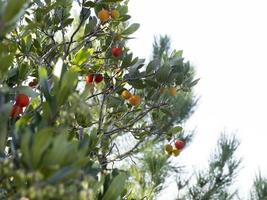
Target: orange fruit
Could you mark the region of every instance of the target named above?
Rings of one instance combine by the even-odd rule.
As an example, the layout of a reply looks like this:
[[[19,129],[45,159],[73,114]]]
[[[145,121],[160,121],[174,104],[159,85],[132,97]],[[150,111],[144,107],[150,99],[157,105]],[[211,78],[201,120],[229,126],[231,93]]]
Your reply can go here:
[[[108,21],[110,16],[109,15],[109,11],[105,9],[103,9],[97,13],[97,15],[101,22],[105,22]]]
[[[170,95],[175,96],[176,96],[177,92],[176,87],[171,87],[167,90],[169,91]]]
[[[112,9],[111,14],[112,19],[116,19],[119,18],[120,14],[118,11],[119,10],[113,10]]]
[[[134,106],[138,106],[141,102],[141,100],[140,96],[136,95],[132,95],[129,99],[130,104]]]
[[[121,96],[125,99],[129,99],[132,95],[128,90],[124,90],[121,94]]]
[[[180,153],[181,151],[177,149],[174,149],[173,148],[172,153],[176,158]]]

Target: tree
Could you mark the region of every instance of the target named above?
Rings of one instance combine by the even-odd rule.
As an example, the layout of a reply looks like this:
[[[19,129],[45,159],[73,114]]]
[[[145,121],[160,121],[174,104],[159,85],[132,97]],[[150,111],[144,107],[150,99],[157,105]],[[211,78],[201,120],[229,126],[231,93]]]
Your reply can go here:
[[[73,1],[69,0],[20,0],[0,0],[0,7],[0,128],[0,150],[1,154],[0,167],[0,195],[15,198],[26,197],[30,199],[116,199],[121,196],[127,196],[129,192],[124,186],[129,175],[126,171],[112,168],[112,163],[128,157],[141,151],[144,145],[153,142],[174,138],[177,133],[181,131],[181,127],[177,127],[176,108],[174,102],[177,90],[188,93],[198,80],[192,79],[192,67],[182,59],[181,52],[174,51],[169,54],[164,55],[163,60],[155,59],[145,65],[144,60],[133,56],[126,43],[130,36],[139,28],[139,24],[130,24],[127,5],[128,1],[118,0]],[[122,154],[116,142],[119,138],[131,134],[138,142],[132,147]],[[75,17],[72,13],[72,9],[80,9],[79,17]],[[161,93],[160,88],[166,88],[166,92]]]
[[[178,131],[175,135],[171,134],[173,137],[162,138],[162,140],[154,140],[144,146],[142,151],[136,161],[140,165],[129,165],[133,162],[130,160],[127,164],[130,172],[132,179],[129,181],[128,186],[132,191],[128,198],[141,199],[145,197],[148,199],[154,199],[164,188],[163,186],[168,176],[175,174],[181,173],[182,167],[173,166],[170,160],[170,155],[164,153],[164,145],[168,143],[172,143],[178,138],[185,142],[187,147],[192,139],[193,134],[182,131]],[[164,121],[164,129],[175,130],[181,129],[181,127],[176,125],[183,124],[192,113],[197,101],[192,91],[186,93],[180,90],[172,100],[173,108],[169,114],[169,119],[160,118],[159,121],[155,120],[153,124],[158,124],[162,121]],[[170,38],[167,36],[160,36],[155,38],[153,46],[153,53],[152,58],[163,65],[164,63],[170,55],[171,47]],[[194,80],[194,71],[191,67],[191,72],[188,79]],[[181,56],[179,59],[183,62],[182,51],[178,52],[174,52]],[[175,128],[169,129],[175,124]]]
[[[241,161],[238,157],[237,159],[234,154],[237,149],[239,145],[239,141],[233,136],[227,136],[223,133],[218,140],[217,148],[215,152],[211,156],[209,163],[208,169],[196,172],[195,183],[191,184],[194,180],[187,181],[186,192],[182,197],[177,199],[187,199],[202,200],[219,199],[226,200],[235,199],[237,194],[237,190],[235,190],[231,187],[236,177]],[[178,181],[178,186],[186,186],[179,181]]]
[[[258,174],[255,178],[252,190],[251,189],[250,199],[253,200],[257,200],[266,199],[267,197],[267,179],[262,176],[261,173],[258,173]]]

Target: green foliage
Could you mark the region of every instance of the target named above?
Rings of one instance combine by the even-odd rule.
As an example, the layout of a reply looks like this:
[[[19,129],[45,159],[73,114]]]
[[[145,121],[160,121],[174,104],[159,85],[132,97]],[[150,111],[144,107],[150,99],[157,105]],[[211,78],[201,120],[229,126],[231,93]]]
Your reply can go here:
[[[234,154],[239,145],[239,141],[233,136],[227,136],[222,134],[218,141],[217,149],[211,156],[211,160],[209,161],[209,165],[208,169],[196,172],[195,180],[192,179],[188,180],[183,184],[181,180],[178,181],[179,190],[182,190],[183,187],[186,187],[184,192],[184,196],[178,197],[178,199],[187,199],[202,200],[219,199],[228,200],[236,198],[236,192],[231,186],[237,174],[241,160],[236,158]],[[189,180],[191,183],[190,185]]]
[[[258,173],[258,174],[255,178],[252,190],[251,189],[250,199],[253,200],[259,200],[266,199],[267,197],[267,179],[260,174],[262,173]]]
[[[152,141],[160,141],[175,138],[182,128],[176,124],[180,122],[189,114],[190,107],[193,103],[190,89],[197,82],[193,78],[192,68],[189,63],[184,62],[181,54],[174,51],[170,54],[165,54],[160,62],[153,60],[147,66],[144,59],[135,58],[126,44],[128,39],[139,28],[139,24],[129,22],[127,2],[122,0],[82,1],[55,1],[51,0],[19,1],[0,1],[0,124],[1,128],[0,133],[0,197],[6,196],[16,199],[23,197],[31,199],[119,199],[130,194],[125,185],[129,179],[126,173],[113,168],[113,163],[118,160],[126,158],[141,151],[143,146]],[[153,164],[146,167],[151,171],[153,189],[160,184],[161,179],[157,179],[158,173],[162,172],[167,157],[163,156],[150,160],[146,157]],[[114,151],[118,138],[131,134],[136,140],[137,144],[122,154]],[[115,9],[120,13],[120,17],[114,20],[110,18],[107,22],[102,22],[97,18],[98,11],[103,8],[110,11]],[[14,115],[11,110],[17,107],[16,96],[21,93],[27,95],[30,99],[30,103]],[[135,105],[119,96],[125,88],[133,95],[139,95],[141,100],[140,105]],[[160,87],[177,87],[177,95],[161,94]],[[120,57],[112,56],[112,47],[120,47],[123,52]],[[93,83],[86,82],[86,77],[89,73],[94,76]],[[160,166],[154,169],[155,159],[162,159]],[[73,8],[81,10],[78,16],[73,15]],[[103,81],[97,82],[97,75],[103,76]],[[183,111],[185,105],[189,106]],[[181,103],[179,107],[176,101]]]

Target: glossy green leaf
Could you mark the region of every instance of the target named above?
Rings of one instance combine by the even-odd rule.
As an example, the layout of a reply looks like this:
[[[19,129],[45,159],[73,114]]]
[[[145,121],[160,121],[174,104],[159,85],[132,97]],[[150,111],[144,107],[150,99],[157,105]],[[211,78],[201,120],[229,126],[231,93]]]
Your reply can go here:
[[[104,195],[103,199],[101,200],[116,200],[121,194],[124,188],[124,187],[127,177],[126,173],[124,173],[122,172],[114,178],[109,186],[107,191]]]
[[[133,24],[131,24],[127,29],[122,32],[122,35],[129,35],[135,32],[139,29],[140,25],[141,24],[135,23]]]
[[[167,81],[170,73],[171,72],[171,68],[168,66],[163,66],[161,67],[160,67],[156,73],[156,79],[161,83],[163,83]]]
[[[31,149],[32,166],[36,169],[39,165],[43,154],[47,149],[51,143],[51,142],[53,138],[53,129],[51,128],[45,128],[34,134],[33,139],[33,143]]]

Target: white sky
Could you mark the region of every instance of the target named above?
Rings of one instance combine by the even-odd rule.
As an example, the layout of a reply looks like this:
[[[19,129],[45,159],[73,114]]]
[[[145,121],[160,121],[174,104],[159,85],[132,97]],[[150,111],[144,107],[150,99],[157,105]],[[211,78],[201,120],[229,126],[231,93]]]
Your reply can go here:
[[[197,127],[197,132],[193,142],[183,153],[179,158],[182,164],[186,164],[190,168],[200,168],[206,165],[210,152],[214,149],[220,131],[236,132],[242,142],[238,154],[243,157],[242,170],[239,175],[239,185],[243,192],[248,192],[256,171],[261,168],[266,175],[267,163],[265,156],[267,137],[266,123],[267,103],[266,87],[267,83],[266,75],[267,61],[266,57],[267,47],[267,0],[261,0],[135,0],[131,0],[129,5],[132,22],[137,22],[141,24],[139,31],[134,35],[138,38],[128,43],[136,55],[143,58],[151,56],[151,48],[154,34],[168,34],[172,40],[172,47],[184,50],[184,56],[197,68],[197,75],[201,80],[195,89],[201,100],[195,113],[188,122],[188,127]],[[170,194],[161,198],[165,200],[176,198],[176,192],[174,187],[169,187]]]

